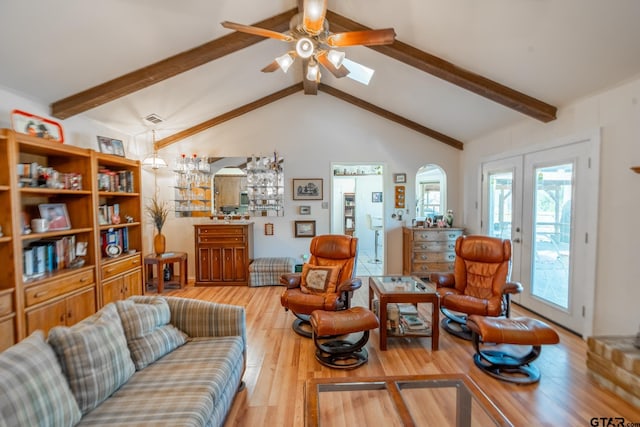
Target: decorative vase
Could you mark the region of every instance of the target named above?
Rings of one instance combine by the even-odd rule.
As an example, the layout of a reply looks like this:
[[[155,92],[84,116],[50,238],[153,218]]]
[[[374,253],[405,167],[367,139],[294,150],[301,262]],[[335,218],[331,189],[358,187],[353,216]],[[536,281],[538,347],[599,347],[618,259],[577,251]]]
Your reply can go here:
[[[155,253],[159,256],[160,255],[164,253],[166,248],[166,240],[165,236],[161,233],[159,233],[154,236],[153,244]]]

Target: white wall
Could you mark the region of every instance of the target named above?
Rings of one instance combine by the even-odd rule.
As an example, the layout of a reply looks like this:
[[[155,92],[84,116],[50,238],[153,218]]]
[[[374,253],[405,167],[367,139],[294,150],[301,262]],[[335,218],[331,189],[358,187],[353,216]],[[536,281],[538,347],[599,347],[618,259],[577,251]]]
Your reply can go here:
[[[400,274],[402,262],[402,242],[401,223],[389,217],[393,211],[393,190],[392,173],[407,172],[406,188],[413,192],[415,175],[419,167],[427,163],[441,164],[450,178],[450,206],[456,212],[460,211],[458,173],[459,151],[406,128],[365,111],[323,93],[307,97],[300,92],[213,128],[160,151],[160,155],[169,160],[183,152],[215,156],[239,156],[266,154],[276,151],[284,157],[285,193],[285,217],[254,218],[255,257],[276,256],[298,256],[308,252],[309,238],[294,238],[293,220],[317,220],[317,234],[330,233],[330,208],[322,209],[320,201],[292,201],[291,178],[322,178],[324,182],[324,201],[330,203],[331,163],[385,163],[384,197],[387,272]],[[167,246],[173,250],[185,250],[193,260],[193,234],[190,229],[193,222],[206,220],[180,219],[169,220],[166,226]],[[167,199],[171,198],[172,175],[158,177],[159,189]],[[275,231],[274,236],[264,236],[264,222],[273,222]],[[311,205],[311,215],[298,215],[298,205]],[[411,213],[415,212],[415,201],[410,199],[407,207]]]
[[[523,150],[530,146],[558,142],[570,137],[601,130],[600,188],[596,283],[593,330],[595,335],[612,334],[637,334],[640,323],[640,263],[638,259],[638,245],[640,241],[640,228],[638,224],[640,209],[640,175],[633,173],[629,168],[640,163],[640,79],[580,101],[560,109],[557,120],[547,124],[526,120],[515,126],[500,130],[465,145],[460,171],[463,182],[463,194],[464,225],[470,232],[478,232],[480,228],[480,198],[478,181],[482,161],[498,154],[515,150]]]

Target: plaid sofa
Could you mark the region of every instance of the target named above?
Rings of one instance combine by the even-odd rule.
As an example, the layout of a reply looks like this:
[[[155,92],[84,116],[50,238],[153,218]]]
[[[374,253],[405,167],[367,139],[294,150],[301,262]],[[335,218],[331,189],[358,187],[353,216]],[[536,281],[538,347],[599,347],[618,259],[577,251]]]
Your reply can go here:
[[[0,354],[0,425],[15,426],[29,425],[96,426],[222,426],[242,381],[246,360],[246,324],[244,308],[235,306],[174,297],[137,296],[125,301],[107,305],[97,313],[70,328],[51,329],[47,342],[40,330]],[[142,341],[138,347],[131,345],[135,333]]]

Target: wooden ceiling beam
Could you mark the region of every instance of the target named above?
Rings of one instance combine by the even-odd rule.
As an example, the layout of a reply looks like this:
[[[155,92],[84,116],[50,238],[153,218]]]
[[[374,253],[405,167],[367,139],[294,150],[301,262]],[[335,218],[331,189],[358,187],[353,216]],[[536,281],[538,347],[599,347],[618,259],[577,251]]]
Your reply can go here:
[[[392,45],[367,46],[371,49],[463,88],[526,115],[546,123],[556,119],[557,108],[549,104],[455,65],[445,60],[418,49],[400,41],[396,40]],[[328,10],[326,16],[332,32],[355,31],[368,30],[369,28],[343,16]]]
[[[297,83],[293,85],[281,90],[222,114],[211,119],[179,132],[159,140],[154,145],[154,149],[158,150],[184,139],[192,136],[225,122],[276,101],[304,89],[302,83]]]
[[[234,32],[227,35],[142,68],[55,102],[51,104],[51,115],[59,119],[65,119],[99,106],[147,87],[252,45],[264,40],[263,37],[238,32]],[[252,25],[279,32],[287,31],[289,27],[289,21],[297,12],[297,8],[295,8]]]
[[[319,83],[319,90],[358,107],[378,115],[386,119],[394,122],[444,143],[457,149],[462,150],[464,145],[461,141],[419,124],[404,117],[398,115],[368,102],[332,87],[325,84]]]

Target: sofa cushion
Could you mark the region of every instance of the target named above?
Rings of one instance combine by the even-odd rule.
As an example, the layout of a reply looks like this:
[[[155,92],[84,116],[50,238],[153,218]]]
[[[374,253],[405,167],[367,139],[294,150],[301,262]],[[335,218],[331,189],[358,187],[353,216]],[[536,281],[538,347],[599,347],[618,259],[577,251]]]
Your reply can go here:
[[[141,370],[151,363],[185,343],[187,336],[173,325],[169,324],[171,314],[169,306],[165,298],[161,297],[156,297],[147,303],[137,303],[132,300],[117,301],[116,305],[121,319],[131,356],[137,370]]]
[[[188,339],[188,342],[137,373],[107,400],[84,417],[79,425],[141,425],[194,426],[222,426],[238,389],[244,369],[244,346],[242,337],[238,336]]]
[[[305,293],[335,293],[337,282],[340,271],[340,266],[316,266],[305,263],[303,267],[301,278],[301,290]]]
[[[97,406],[108,397],[130,378],[136,370],[131,358],[122,326],[115,304],[110,303],[95,314],[71,327],[53,327],[49,333],[48,339],[59,359],[64,373],[68,379],[72,391],[83,414],[85,414]]]
[[[0,426],[34,426],[38,425],[55,426],[73,426],[80,420],[81,414],[56,357],[50,346],[44,341],[44,335],[42,331],[36,331],[31,335],[0,354]]]

